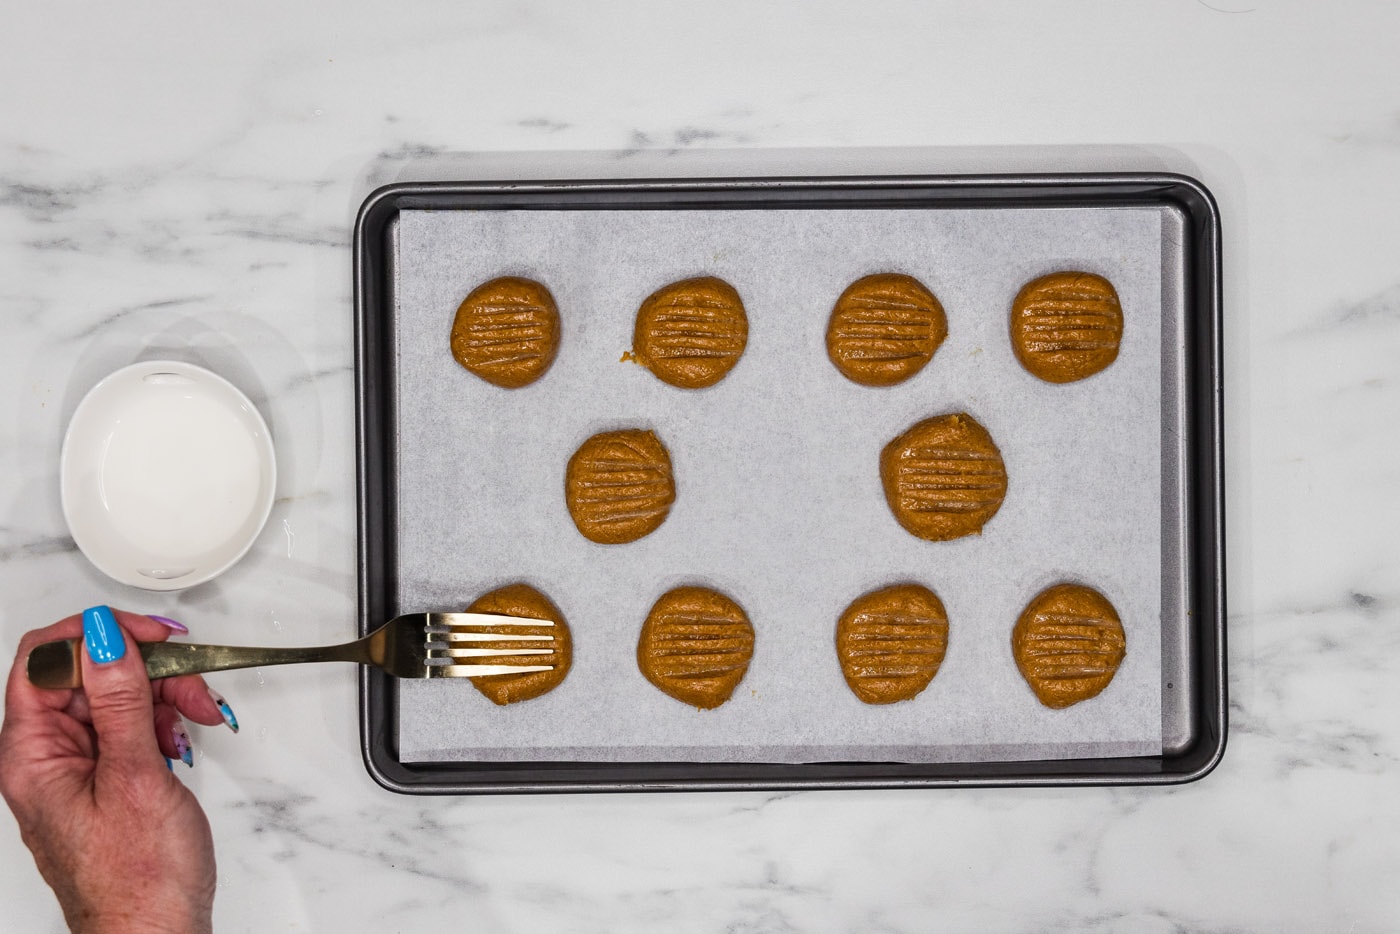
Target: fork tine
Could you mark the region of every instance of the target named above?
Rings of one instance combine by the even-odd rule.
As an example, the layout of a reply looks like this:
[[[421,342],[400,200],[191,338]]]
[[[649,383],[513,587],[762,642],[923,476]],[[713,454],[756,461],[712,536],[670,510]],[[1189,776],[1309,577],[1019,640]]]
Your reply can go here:
[[[478,627],[501,626],[534,627],[553,627],[554,623],[549,620],[507,616],[495,614],[473,613],[428,613],[426,627],[427,632],[443,632],[455,627],[474,626]]]
[[[429,677],[444,677],[459,678],[528,673],[553,670],[553,666],[471,665],[453,665],[429,666]]]
[[[430,646],[436,643],[486,642],[519,641],[552,641],[555,636],[543,634],[522,634],[459,632],[450,632],[442,634],[432,634],[438,637],[428,639]]]
[[[537,648],[517,649],[463,648],[454,648],[450,649],[429,649],[428,658],[492,658],[522,656],[542,656],[555,654],[553,649],[541,649]]]

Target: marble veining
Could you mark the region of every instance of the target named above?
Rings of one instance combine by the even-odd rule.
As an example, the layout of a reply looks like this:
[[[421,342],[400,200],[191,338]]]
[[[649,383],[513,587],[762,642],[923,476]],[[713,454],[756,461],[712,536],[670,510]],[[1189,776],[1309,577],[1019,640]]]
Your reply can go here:
[[[1400,928],[1400,586],[1400,385],[1394,377],[1400,338],[1400,120],[1397,113],[1399,7],[1207,2],[1001,5],[958,2],[623,4],[618,13],[551,0],[411,4],[367,14],[322,1],[237,7],[30,5],[7,12],[0,72],[0,387],[9,397],[0,432],[0,655],[11,656],[21,633],[99,601],[178,618],[198,641],[285,645],[338,641],[354,632],[355,538],[351,231],[359,204],[376,186],[399,179],[1168,169],[1198,175],[1218,197],[1225,221],[1225,335],[1231,735],[1223,763],[1188,787],[426,798],[394,797],[371,782],[360,760],[354,671],[347,667],[235,671],[215,677],[243,730],[191,728],[195,768],[178,771],[210,812],[220,860],[219,931],[881,932],[1389,932]],[[280,474],[274,515],[249,556],[221,579],[182,594],[148,594],[111,584],[77,553],[58,507],[57,466],[63,430],[82,393],[119,365],[166,354],[214,367],[251,395],[277,438]],[[59,913],[8,818],[0,821],[0,897],[7,931],[61,931]]]

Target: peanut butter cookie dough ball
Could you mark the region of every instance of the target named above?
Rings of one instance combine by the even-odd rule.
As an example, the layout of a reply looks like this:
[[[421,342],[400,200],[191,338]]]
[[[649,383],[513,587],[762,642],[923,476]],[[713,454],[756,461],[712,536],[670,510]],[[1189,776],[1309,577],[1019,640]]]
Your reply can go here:
[[[481,676],[468,679],[479,691],[497,705],[504,705],[538,697],[558,686],[568,674],[572,659],[571,633],[562,613],[544,594],[527,584],[517,583],[484,594],[468,607],[468,611],[551,621],[555,625],[538,627],[506,626],[472,627],[476,631],[509,636],[548,635],[551,641],[510,639],[489,643],[490,648],[498,650],[552,648],[552,656],[524,655],[492,658],[490,663],[523,666],[549,664],[555,666],[550,671]]]
[[[682,586],[667,592],[654,605],[643,626],[637,649],[638,667],[647,680],[668,696],[701,709],[712,709],[726,702],[745,675],[754,650],[754,630],[743,609],[734,601],[718,591],[696,586]]]
[[[1010,322],[1011,340],[1015,354],[1025,369],[1042,380],[1054,383],[1066,383],[1084,379],[1106,369],[1118,356],[1123,330],[1123,315],[1116,290],[1108,280],[1095,274],[1080,272],[1057,272],[1034,280],[1023,287],[1013,303]]]
[[[856,599],[839,618],[836,634],[836,648],[843,675],[852,692],[863,702],[874,705],[889,704],[911,699],[923,691],[937,674],[946,654],[949,625],[944,605],[934,592],[918,584],[908,583],[878,589]]]
[[[453,356],[463,367],[493,385],[510,389],[520,388],[536,381],[549,369],[557,353],[560,335],[560,319],[553,296],[545,286],[532,280],[515,277],[502,277],[487,282],[474,289],[460,305],[455,317],[450,342]]]
[[[1116,610],[1106,597],[1092,588],[1078,584],[1062,583],[1046,589],[1033,599],[1019,617],[1012,633],[1012,650],[1018,669],[1042,704],[1055,709],[1062,709],[1096,696],[1110,684],[1126,654],[1125,634]]]
[[[897,521],[910,533],[927,541],[946,541],[978,533],[1000,508],[1008,488],[1008,476],[999,450],[988,431],[968,414],[958,413],[929,418],[918,423],[890,442],[881,453],[880,470],[886,499]]]
[[[676,494],[671,462],[668,451],[656,435],[648,430],[631,429],[600,433],[589,438],[572,456],[567,466],[565,482],[566,505],[579,532],[591,541],[603,544],[620,544],[635,541],[653,532],[665,521]]]
[[[675,282],[655,292],[643,302],[635,321],[632,357],[669,385],[690,389],[710,387],[723,379],[738,361],[747,346],[748,321],[740,295],[731,285],[715,277],[700,277]]]
[[[907,274],[882,273],[861,278],[849,286],[838,299],[829,320],[826,341],[829,357],[840,372],[852,381],[869,386],[889,386],[905,381],[919,372],[931,359],[947,335],[946,315],[937,298],[922,283]]]

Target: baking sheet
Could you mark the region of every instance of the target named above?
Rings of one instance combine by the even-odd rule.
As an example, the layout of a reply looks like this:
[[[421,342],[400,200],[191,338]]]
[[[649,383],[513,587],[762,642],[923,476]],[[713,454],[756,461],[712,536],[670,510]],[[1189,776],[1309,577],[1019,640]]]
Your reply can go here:
[[[575,631],[575,668],[562,686],[540,699],[500,709],[461,682],[401,682],[398,708],[401,761],[973,761],[1161,754],[1161,329],[1162,309],[1162,208],[981,210],[553,211],[403,211],[399,222],[396,295],[399,609],[458,609],[486,590],[521,579],[551,595]],[[936,544],[913,539],[893,521],[880,489],[877,454],[886,442],[922,417],[965,410],[991,430],[1011,475],[1007,501],[980,537]],[[635,669],[636,635],[655,597],[684,582],[717,587],[745,606],[758,634],[754,661],[731,702],[713,711],[697,711],[659,693]],[[1014,669],[1008,635],[1020,610],[1044,585],[1080,579],[1109,595],[1123,617],[1129,654],[1112,685],[1099,697],[1061,712],[1041,707]],[[949,654],[931,686],[910,703],[868,708],[847,690],[833,652],[834,622],[851,600],[872,588],[905,579],[938,591],[950,614]],[[826,359],[823,337],[832,302],[851,280],[887,269],[912,274],[933,289],[949,314],[949,337],[925,372],[896,388],[872,389],[847,382]],[[1025,280],[1065,267],[1098,272],[1116,283],[1127,320],[1120,357],[1107,371],[1083,383],[1050,387],[1020,370],[1005,336],[1008,304]],[[633,426],[654,428],[672,452],[679,499],[661,530],[629,546],[595,546],[575,531],[562,501],[563,467],[578,444],[596,431]],[[720,275],[739,289],[750,315],[750,347],[727,379],[693,393],[667,386],[622,357],[640,300],[662,284],[698,274]],[[553,369],[537,384],[511,393],[462,371],[447,351],[447,335],[460,298],[483,280],[509,273],[547,282],[562,309],[563,345]]]

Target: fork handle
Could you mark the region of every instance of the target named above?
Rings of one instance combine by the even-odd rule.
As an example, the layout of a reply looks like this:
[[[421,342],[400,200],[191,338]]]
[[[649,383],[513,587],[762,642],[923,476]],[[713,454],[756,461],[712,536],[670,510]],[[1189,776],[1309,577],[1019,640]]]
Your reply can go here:
[[[167,642],[137,643],[151,680],[181,675],[254,667],[329,661],[368,662],[362,643],[354,642],[331,646],[269,648],[265,647],[211,645]],[[30,682],[39,688],[75,688],[82,687],[81,640],[75,638],[41,644],[32,650],[27,661],[27,672]]]

